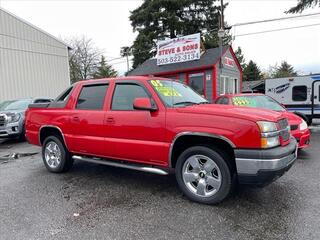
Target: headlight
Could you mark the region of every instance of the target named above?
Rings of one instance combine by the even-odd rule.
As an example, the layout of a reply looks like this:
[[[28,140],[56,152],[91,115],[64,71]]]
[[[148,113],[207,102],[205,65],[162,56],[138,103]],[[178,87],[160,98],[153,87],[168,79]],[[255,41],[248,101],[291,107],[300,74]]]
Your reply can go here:
[[[277,124],[273,122],[264,121],[260,121],[256,123],[258,124],[261,134],[261,148],[265,148],[263,149],[275,147],[280,145],[279,132],[277,126]]]
[[[302,130],[306,130],[308,127],[307,123],[303,120],[302,121],[299,126],[299,129]]]
[[[261,121],[257,122],[257,123],[259,127],[261,132],[264,133],[273,132],[278,131],[276,123],[272,122],[262,121]]]
[[[16,122],[20,120],[21,116],[21,114],[17,113],[13,114],[8,116],[8,121],[9,123],[14,122]]]

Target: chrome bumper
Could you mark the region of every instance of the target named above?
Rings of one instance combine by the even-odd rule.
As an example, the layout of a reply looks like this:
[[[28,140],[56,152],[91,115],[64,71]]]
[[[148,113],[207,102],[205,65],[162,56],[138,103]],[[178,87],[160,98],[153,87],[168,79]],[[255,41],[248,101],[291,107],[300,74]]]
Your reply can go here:
[[[265,185],[265,183],[273,181],[288,171],[293,164],[297,158],[297,154],[298,146],[296,140],[292,137],[290,144],[284,147],[280,147],[272,149],[262,150],[257,150],[239,149],[235,150],[236,161],[236,165],[238,177],[240,183]]]
[[[22,133],[22,129],[18,121],[14,123],[8,123],[4,126],[0,126],[0,138],[5,138],[13,136],[17,136],[21,134]]]

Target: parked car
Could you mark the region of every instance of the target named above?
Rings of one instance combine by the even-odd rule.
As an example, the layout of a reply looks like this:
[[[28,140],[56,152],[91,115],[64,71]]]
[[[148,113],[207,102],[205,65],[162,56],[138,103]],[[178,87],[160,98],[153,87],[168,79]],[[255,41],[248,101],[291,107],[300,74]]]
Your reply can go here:
[[[121,78],[83,81],[72,85],[53,102],[47,105],[31,104],[26,113],[26,137],[31,144],[42,146],[43,163],[50,172],[58,173],[68,171],[72,166],[74,160],[103,164],[165,175],[169,173],[171,169],[175,169],[176,179],[181,190],[189,199],[202,203],[215,204],[222,201],[228,196],[237,180],[243,184],[257,184],[262,186],[273,181],[287,171],[295,163],[297,144],[296,140],[290,136],[287,118],[280,112],[266,110],[209,104],[206,100],[184,84],[166,79],[133,76]]]
[[[5,101],[0,103],[0,138],[17,138],[24,139],[25,133],[25,112],[29,104],[36,103],[40,103],[51,102],[53,99],[39,98],[34,99],[24,99]]]
[[[299,149],[307,148],[310,144],[310,131],[306,122],[302,118],[298,116],[294,113],[290,112],[282,105],[272,98],[263,94],[229,94],[218,97],[215,102],[218,104],[226,104],[239,106],[259,108],[273,110],[273,111],[282,112],[284,116],[288,119],[291,131],[291,133],[295,138],[297,140]]]

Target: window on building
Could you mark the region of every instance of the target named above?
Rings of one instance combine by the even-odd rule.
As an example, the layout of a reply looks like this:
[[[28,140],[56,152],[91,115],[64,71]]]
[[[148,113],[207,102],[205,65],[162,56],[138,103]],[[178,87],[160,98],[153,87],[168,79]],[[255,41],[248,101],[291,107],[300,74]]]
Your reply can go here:
[[[99,110],[103,109],[103,106],[106,93],[108,86],[107,84],[100,84],[98,85],[93,85],[83,86],[81,92],[77,101],[76,109],[91,110]]]
[[[112,110],[134,110],[133,105],[134,99],[137,98],[149,98],[148,94],[147,93],[144,88],[138,85],[134,84],[117,84],[115,90],[113,97],[112,104]]]
[[[225,76],[221,76],[220,79],[220,93],[221,95],[226,94],[233,94],[238,92],[238,79],[236,79],[229,77]]]
[[[294,86],[292,89],[292,100],[295,101],[306,101],[307,99],[307,86],[301,85],[299,86]]]
[[[204,74],[205,73],[198,73],[194,74],[189,74],[189,86],[194,90],[200,94],[200,95],[205,96],[205,86],[204,81],[205,83]]]

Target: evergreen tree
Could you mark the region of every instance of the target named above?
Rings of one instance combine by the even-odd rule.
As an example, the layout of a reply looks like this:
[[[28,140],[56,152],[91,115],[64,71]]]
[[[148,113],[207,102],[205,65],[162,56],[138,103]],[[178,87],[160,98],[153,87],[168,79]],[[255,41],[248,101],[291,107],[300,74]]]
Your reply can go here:
[[[153,57],[156,53],[156,41],[160,39],[173,38],[180,36],[202,32],[203,41],[206,48],[218,47],[218,38],[217,33],[219,26],[220,6],[216,4],[217,0],[144,0],[141,6],[131,12],[130,19],[133,30],[138,32],[137,38],[135,40],[132,47],[132,53],[134,57],[133,62],[133,67],[135,67],[143,62],[147,59]],[[224,40],[224,44],[226,44],[230,41],[230,37],[228,34]]]
[[[300,13],[304,11],[305,9],[318,6],[319,8],[320,6],[320,0],[298,0],[298,2],[296,6],[291,8],[292,9],[290,9],[285,13]]]
[[[100,62],[98,64],[97,70],[94,75],[94,78],[98,79],[101,78],[115,77],[117,76],[117,72],[111,67],[113,66],[108,65],[105,60],[105,58],[102,54]]]
[[[297,72],[294,70],[293,66],[289,64],[285,61],[284,60],[278,68],[277,66],[272,76],[274,78],[290,77],[297,76]]]
[[[241,47],[238,47],[236,51],[235,50],[235,54],[243,70],[246,66],[245,59],[243,54],[242,51]]]
[[[246,81],[253,81],[262,79],[262,74],[260,69],[257,65],[256,63],[251,60],[249,62],[243,70],[243,80]]]

